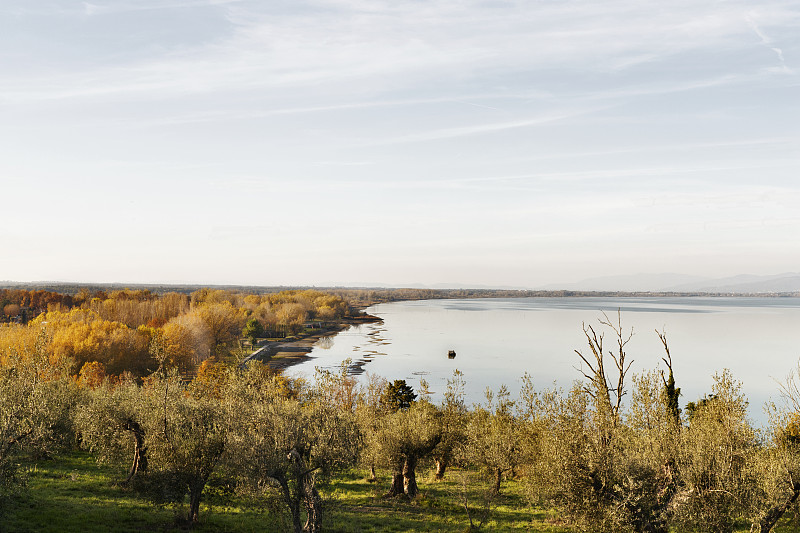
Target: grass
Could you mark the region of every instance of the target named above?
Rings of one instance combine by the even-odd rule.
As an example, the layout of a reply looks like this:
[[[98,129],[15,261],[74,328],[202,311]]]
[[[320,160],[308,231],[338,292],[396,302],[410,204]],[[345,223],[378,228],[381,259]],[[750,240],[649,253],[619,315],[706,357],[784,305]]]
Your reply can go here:
[[[27,485],[21,493],[12,497],[4,514],[0,516],[0,532],[64,532],[136,532],[173,531],[186,528],[182,520],[187,507],[175,505],[156,505],[128,489],[119,486],[118,481],[126,475],[122,469],[97,464],[89,454],[75,451],[52,460],[40,461],[28,464],[26,470]],[[234,532],[283,531],[275,526],[275,518],[260,511],[248,509],[212,485],[201,508],[201,524],[194,529],[198,531],[229,531]]]
[[[424,478],[418,479],[421,493],[415,500],[382,497],[388,489],[388,477],[375,484],[367,483],[360,472],[352,472],[339,476],[325,487],[329,500],[330,530],[343,533],[421,531],[461,532],[469,530],[470,522],[464,504],[465,498],[475,526],[483,519],[483,530],[495,532],[536,531],[556,532],[565,531],[545,522],[545,513],[530,508],[522,492],[522,484],[512,481],[504,483],[501,494],[490,501],[487,513],[485,484],[473,479],[465,485],[461,481],[466,476],[473,477],[470,473],[453,470],[448,473],[447,480],[437,482]]]
[[[504,481],[501,494],[487,502],[484,484],[474,478],[474,473],[450,470],[446,481],[436,482],[423,476],[418,478],[421,494],[414,500],[384,497],[389,482],[388,475],[376,484],[367,482],[362,472],[354,471],[343,473],[319,488],[326,502],[324,520],[324,531],[338,533],[392,532],[469,532],[470,521],[464,505],[465,501],[475,525],[483,520],[481,530],[496,532],[535,532],[559,533],[572,531],[546,512],[529,506],[521,482]],[[187,529],[182,519],[187,509],[186,505],[156,505],[116,483],[125,475],[124,469],[97,464],[88,453],[74,452],[52,459],[23,464],[27,479],[26,489],[12,497],[0,519],[0,532],[128,532],[173,531]],[[234,494],[221,479],[213,479],[206,489],[200,511],[201,522],[192,529],[201,532],[283,532],[291,529],[282,505],[275,494],[250,499]],[[786,524],[775,532],[784,533],[797,530],[795,525]],[[744,523],[739,530],[749,531]]]
[[[187,509],[186,505],[156,505],[116,483],[126,475],[123,468],[97,464],[87,452],[73,452],[50,459],[23,464],[27,485],[20,494],[13,496],[0,520],[0,532],[119,532],[174,531],[186,528],[182,519]],[[433,482],[421,476],[418,480],[422,494],[414,500],[382,497],[388,488],[388,476],[384,476],[383,483],[368,483],[361,472],[352,471],[342,474],[319,488],[326,501],[324,525],[325,531],[342,533],[428,531],[461,532],[468,529],[469,523],[463,504],[458,472],[452,472],[446,482]],[[193,527],[194,531],[256,532],[283,532],[290,529],[284,509],[276,494],[249,500],[233,493],[218,479],[208,483],[200,510],[201,523]],[[545,531],[555,533],[563,530],[547,525],[543,513],[534,513],[525,501],[518,482],[504,483],[504,493],[494,501],[483,529],[489,531],[509,532],[520,531]],[[482,489],[473,487],[467,493],[467,500],[476,523],[481,519]]]
[[[28,465],[26,474],[27,482],[26,490],[11,499],[7,513],[2,517],[2,530],[18,532],[61,531],[65,532],[92,531],[111,531],[113,526],[118,531],[154,531],[166,529],[174,520],[171,511],[156,507],[128,492],[114,486],[114,481],[119,478],[121,472],[113,472],[108,468],[98,467],[87,454],[75,453],[59,457],[52,461],[41,461]]]

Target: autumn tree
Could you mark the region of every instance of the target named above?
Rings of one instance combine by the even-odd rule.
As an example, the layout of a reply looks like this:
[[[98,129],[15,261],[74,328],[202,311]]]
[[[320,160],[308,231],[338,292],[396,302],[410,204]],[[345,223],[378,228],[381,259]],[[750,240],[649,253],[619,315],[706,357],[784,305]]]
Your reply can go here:
[[[278,319],[278,323],[282,325],[287,326],[292,333],[296,334],[300,332],[308,316],[308,311],[306,307],[300,303],[286,303],[277,308],[276,314]]]
[[[47,312],[30,323],[30,327],[46,329],[49,337],[49,351],[54,360],[71,361],[74,366],[72,372],[78,372],[85,362],[96,361],[102,362],[110,374],[119,374],[125,371],[130,371],[140,376],[148,373],[154,367],[149,353],[150,337],[148,332],[130,328],[122,323],[105,320],[92,311],[81,309],[74,309],[68,312]]]
[[[102,385],[107,378],[105,366],[103,363],[96,361],[92,361],[84,364],[81,368],[78,374],[78,383],[83,386],[94,389]]]
[[[190,313],[173,318],[163,325],[160,336],[168,363],[180,369],[188,369],[196,367],[211,356],[212,338],[206,322],[196,314]]]
[[[3,307],[3,314],[8,318],[12,318],[17,317],[20,313],[20,306],[17,304],[8,304]]]
[[[212,341],[212,354],[216,356],[220,356],[224,354],[227,347],[237,339],[243,328],[245,318],[243,312],[235,307],[228,301],[224,301],[219,303],[205,303],[194,309],[193,313],[203,321],[206,325]]]
[[[13,364],[18,364],[18,359],[23,359],[28,358],[37,353],[37,349],[44,349],[44,346],[37,347],[42,342],[49,343],[49,339],[45,336],[41,336],[45,333],[41,327],[34,327],[18,324],[5,324],[0,326],[0,366],[9,366]]]

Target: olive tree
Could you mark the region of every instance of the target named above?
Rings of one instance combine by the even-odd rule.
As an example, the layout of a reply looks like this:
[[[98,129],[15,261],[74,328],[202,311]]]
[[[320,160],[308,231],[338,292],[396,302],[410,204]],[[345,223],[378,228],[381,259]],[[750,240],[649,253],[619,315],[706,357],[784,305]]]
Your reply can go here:
[[[367,372],[365,385],[361,387],[355,409],[356,420],[365,442],[360,454],[360,463],[370,471],[369,482],[377,482],[376,467],[380,461],[378,446],[373,444],[374,438],[377,434],[381,419],[387,412],[386,408],[381,402],[382,395],[389,383],[386,379]]]
[[[387,495],[392,496],[404,495],[410,498],[416,497],[419,491],[416,479],[416,471],[419,461],[429,456],[440,442],[442,437],[441,424],[441,415],[435,406],[426,400],[414,401],[407,410],[385,411],[374,426],[372,431],[366,435],[368,445],[380,464],[392,471],[392,483]]]
[[[319,532],[323,523],[323,505],[317,486],[318,480],[336,470],[354,463],[359,450],[360,436],[352,413],[325,401],[331,391],[312,388],[299,398],[291,398],[281,394],[282,387],[278,380],[272,379],[257,364],[253,364],[235,381],[225,399],[228,418],[231,424],[229,452],[227,459],[229,465],[238,475],[244,485],[260,490],[276,486],[290,512],[293,529],[297,533],[302,531]],[[305,525],[302,520],[304,510],[306,518]]]
[[[69,413],[77,398],[77,391],[66,373],[66,368],[51,365],[46,352],[46,339],[41,336],[34,351],[30,353],[20,353],[15,351],[5,354],[6,364],[0,368],[0,504],[5,495],[13,493],[19,485],[16,460],[19,454],[26,453],[45,456],[53,452],[68,441],[73,433]]]
[[[757,451],[755,459],[752,463],[753,474],[759,482],[753,493],[754,503],[753,507],[751,533],[768,533],[792,506],[796,505],[800,496],[800,418],[797,413],[778,408],[772,403],[769,407],[770,423],[767,442]]]
[[[464,450],[466,460],[484,469],[492,481],[492,491],[499,495],[503,474],[514,469],[519,462],[520,451],[518,425],[514,412],[515,401],[510,400],[510,395],[505,386],[501,386],[495,403],[493,392],[488,388],[486,392],[486,404],[476,406],[470,417],[467,428],[468,441]]]
[[[148,458],[143,421],[146,415],[142,403],[142,394],[139,387],[134,381],[125,380],[115,385],[106,380],[100,386],[85,391],[83,397],[74,414],[76,428],[80,435],[82,445],[94,453],[99,461],[108,463],[121,461],[125,458],[131,458],[131,465],[126,478],[121,484],[128,484],[138,473],[147,471]]]
[[[759,481],[751,467],[759,447],[755,432],[747,420],[747,400],[741,391],[741,383],[735,380],[727,369],[720,374],[715,375],[710,398],[696,407],[686,428],[682,431],[679,461],[679,467],[683,488],[676,498],[676,517],[683,525],[702,531],[724,532],[732,531],[735,521],[752,513],[752,494]]]
[[[443,479],[447,468],[455,457],[461,454],[467,441],[467,432],[468,410],[464,398],[464,383],[463,374],[455,369],[453,377],[447,381],[447,387],[442,404],[440,407],[441,439],[432,452],[432,456],[435,462],[435,479],[439,480]]]
[[[756,475],[760,481],[756,495],[751,531],[755,533],[768,533],[792,506],[796,505],[800,497],[800,363],[797,370],[792,372],[780,386],[780,390],[783,401],[780,405],[771,401],[767,409],[769,416],[768,443],[759,451],[756,463]]]
[[[625,350],[633,334],[623,330],[620,314],[613,323],[605,314],[601,322],[602,329],[583,326],[590,352],[576,351],[584,365],[581,372],[586,380],[577,383],[568,394],[555,390],[524,396],[526,422],[530,425],[527,456],[532,458],[529,476],[532,495],[540,501],[549,502],[584,529],[598,531],[612,530],[619,531],[664,532],[669,530],[671,510],[678,483],[676,468],[677,447],[680,424],[673,415],[670,401],[677,393],[673,377],[662,380],[655,371],[634,377],[632,387],[628,374],[632,364]],[[610,330],[613,336],[613,350],[606,350],[604,334]],[[632,392],[634,397],[628,409],[621,399]],[[666,337],[661,337],[666,350]]]
[[[189,499],[188,522],[199,522],[199,508],[205,486],[220,461],[227,444],[229,421],[217,397],[205,394],[192,384],[185,386],[175,372],[165,376],[160,374],[151,375],[139,390],[142,416],[140,423],[148,456],[147,476],[136,476],[136,487],[155,499],[181,502],[188,492]]]

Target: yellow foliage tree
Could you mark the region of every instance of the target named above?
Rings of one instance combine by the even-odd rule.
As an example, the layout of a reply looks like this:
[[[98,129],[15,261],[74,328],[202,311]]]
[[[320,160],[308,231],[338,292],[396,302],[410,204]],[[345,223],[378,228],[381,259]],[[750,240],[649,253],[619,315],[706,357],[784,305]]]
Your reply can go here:
[[[145,332],[130,328],[124,324],[103,319],[95,312],[85,309],[74,309],[68,312],[50,312],[43,314],[30,324],[34,327],[43,327],[50,338],[49,351],[54,361],[72,360],[75,369],[80,369],[87,361],[101,361],[109,373],[114,374],[130,371],[138,375],[143,375],[154,369],[154,363],[149,353],[150,338]]]
[[[167,322],[162,329],[161,338],[166,355],[168,363],[182,370],[186,370],[197,366],[210,356],[211,346],[211,336],[207,325],[197,314],[189,314],[174,318]]]
[[[221,303],[206,303],[197,307],[192,313],[198,317],[206,324],[212,341],[212,351],[213,355],[221,355],[225,347],[236,340],[245,324],[246,316],[244,310],[235,307],[229,302],[226,301]]]

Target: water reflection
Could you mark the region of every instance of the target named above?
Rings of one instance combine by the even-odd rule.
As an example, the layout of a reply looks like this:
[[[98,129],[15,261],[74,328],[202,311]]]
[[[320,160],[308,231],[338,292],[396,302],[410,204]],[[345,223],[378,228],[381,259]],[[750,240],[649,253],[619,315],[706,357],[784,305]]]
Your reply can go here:
[[[505,383],[514,394],[519,388],[521,375],[528,372],[539,389],[555,384],[566,389],[579,377],[579,361],[573,350],[586,348],[581,323],[597,325],[604,311],[614,318],[620,308],[624,329],[634,328],[634,336],[626,351],[634,362],[631,374],[662,367],[663,348],[654,330],[667,331],[678,386],[683,389],[682,405],[709,392],[713,374],[729,367],[736,378],[742,381],[751,406],[751,418],[762,420],[761,406],[770,397],[778,397],[776,379],[782,380],[796,364],[800,352],[791,336],[800,322],[800,298],[527,298],[515,299],[434,300],[381,304],[367,310],[383,319],[382,323],[371,323],[346,330],[311,351],[311,359],[291,371],[311,375],[315,366],[334,369],[346,358],[352,358],[351,371],[355,376],[368,372],[392,379],[405,379],[417,389],[421,378],[429,382],[434,401],[439,399],[455,369],[463,371],[469,402],[481,402],[486,386],[495,389]],[[446,355],[453,349],[459,356],[450,360]]]
[[[328,336],[324,336],[317,340],[317,341],[314,345],[315,348],[323,349],[327,350],[334,346],[334,338],[333,334]]]

